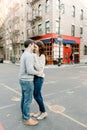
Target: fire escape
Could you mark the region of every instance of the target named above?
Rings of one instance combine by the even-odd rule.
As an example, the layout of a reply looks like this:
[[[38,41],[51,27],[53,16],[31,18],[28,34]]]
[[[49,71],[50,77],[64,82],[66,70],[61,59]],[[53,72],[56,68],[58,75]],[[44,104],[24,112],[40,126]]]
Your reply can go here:
[[[39,4],[37,3],[41,0],[32,0],[31,2],[27,2],[28,6],[29,4],[31,8],[31,10],[28,15],[28,21],[30,24],[32,29],[32,33],[31,37],[34,38],[40,37],[42,34],[42,28],[40,27],[39,29],[39,26],[37,30],[36,27],[35,27],[40,20],[42,20],[41,8],[41,4]],[[30,0],[28,0],[28,1],[29,1]]]

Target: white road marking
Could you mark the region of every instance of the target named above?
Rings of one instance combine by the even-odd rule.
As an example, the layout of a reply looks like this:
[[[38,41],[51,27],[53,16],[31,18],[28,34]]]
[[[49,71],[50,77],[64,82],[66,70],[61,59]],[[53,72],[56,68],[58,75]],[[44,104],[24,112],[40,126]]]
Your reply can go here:
[[[13,92],[19,95],[21,95],[21,93],[10,87],[2,83],[0,83],[0,86],[1,84],[4,88],[8,89]],[[51,95],[54,95],[56,93],[51,93],[43,96],[46,97]]]
[[[63,113],[63,112],[58,111],[54,111],[54,112],[59,114],[69,119],[83,127],[87,128],[87,125],[75,119],[68,115]],[[47,103],[45,103],[49,109],[50,110],[52,111],[52,105],[50,105]]]
[[[12,107],[16,105],[17,104],[12,104],[10,105],[5,106],[1,107],[0,106],[0,110]]]
[[[59,81],[54,80],[56,81],[47,81],[43,84],[54,84],[58,82]]]
[[[67,89],[58,91],[61,93],[74,93],[74,90],[79,90],[77,89],[85,87],[87,86],[82,86],[78,85],[80,86],[76,86],[74,87],[73,85],[72,89]]]
[[[55,93],[51,93],[49,94],[43,95],[43,97],[52,96],[50,95],[55,95]]]
[[[58,112],[58,113],[67,118],[73,121],[74,122],[75,122],[80,125],[86,128],[87,128],[87,125],[78,121],[75,119],[63,113]],[[0,85],[1,85],[6,88],[15,93],[19,95],[21,95],[21,93],[17,91],[14,89],[13,89],[6,85],[2,83],[0,83]],[[3,109],[11,107],[15,105],[16,104],[11,104],[13,105],[3,106],[5,107],[0,107],[0,109]],[[50,105],[46,104],[46,105],[50,107]],[[45,96],[46,96],[46,95],[45,94]]]
[[[1,85],[5,88],[6,88],[11,91],[19,95],[21,95],[21,93],[10,87],[2,83],[0,83],[0,85]]]
[[[82,123],[79,121],[63,113],[60,113],[61,115],[67,118],[80,125],[81,126],[85,127],[86,129],[87,127],[87,125],[83,123]]]

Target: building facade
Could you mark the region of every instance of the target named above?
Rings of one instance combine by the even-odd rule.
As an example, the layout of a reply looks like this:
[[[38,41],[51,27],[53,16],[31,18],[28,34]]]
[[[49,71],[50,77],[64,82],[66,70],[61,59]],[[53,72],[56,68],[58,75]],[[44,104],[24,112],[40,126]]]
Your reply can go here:
[[[73,53],[73,58],[74,56],[73,62],[78,63],[80,62],[80,60],[87,57],[86,54],[86,32],[87,28],[86,17],[87,19],[86,10],[87,10],[86,3],[87,3],[86,0],[82,1],[83,0],[77,1],[73,0],[71,1],[65,0],[67,1],[61,0],[56,0],[56,2],[53,0],[35,0],[31,1],[27,1],[27,5],[29,8],[29,9],[27,13],[28,25],[29,25],[27,29],[27,38],[31,38],[35,40],[42,40],[46,46],[46,52],[48,63],[53,63],[57,61],[58,61],[59,56],[59,52],[63,63],[69,63],[70,61],[70,54]],[[61,46],[59,45],[58,38],[61,34],[62,38],[62,42]],[[59,49],[60,47],[60,51]]]

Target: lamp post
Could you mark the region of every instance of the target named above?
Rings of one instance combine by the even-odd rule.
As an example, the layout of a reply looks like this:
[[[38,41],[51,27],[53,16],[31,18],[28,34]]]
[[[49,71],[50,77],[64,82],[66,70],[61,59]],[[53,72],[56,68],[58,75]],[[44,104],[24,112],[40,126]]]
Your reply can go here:
[[[59,7],[58,5],[59,11],[59,15],[58,19],[59,21],[58,34],[59,36],[58,37],[59,49],[58,62],[58,66],[62,65],[61,64],[61,48],[62,40],[62,36],[60,34],[60,28],[61,16],[61,8],[63,7],[64,9],[64,4],[62,4],[61,5],[60,0],[58,0],[59,2]]]
[[[58,40],[59,45],[59,49],[58,62],[58,66],[61,66],[61,47],[62,41],[62,37],[63,36],[59,35]]]
[[[60,0],[59,1],[59,18],[58,16],[59,22],[58,35],[59,35],[58,39],[59,47],[59,53],[58,62],[58,66],[62,65],[61,64],[61,57],[60,52],[61,54],[61,47],[60,49],[61,45],[61,41],[60,30],[60,22],[61,18],[60,13],[60,8],[61,4],[60,6]]]

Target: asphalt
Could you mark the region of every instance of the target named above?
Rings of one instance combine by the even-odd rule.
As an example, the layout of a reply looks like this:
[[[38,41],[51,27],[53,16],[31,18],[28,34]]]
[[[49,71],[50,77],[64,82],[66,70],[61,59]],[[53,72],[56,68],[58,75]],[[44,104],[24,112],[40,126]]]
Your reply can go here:
[[[87,68],[86,64],[80,64],[66,65],[62,65],[59,67],[56,65],[47,65],[45,71],[46,76],[45,81],[45,83],[43,89],[43,95],[45,103],[48,116],[49,117],[44,120],[40,121],[38,125],[34,127],[27,126],[22,123],[20,108],[20,97],[21,93],[20,88],[18,81],[18,76],[19,64],[16,65],[11,63],[6,64],[4,63],[5,64],[0,64],[0,130],[87,130],[87,114],[86,116],[87,110],[87,83]],[[37,112],[38,108],[35,101],[32,102],[31,108],[32,112]]]

